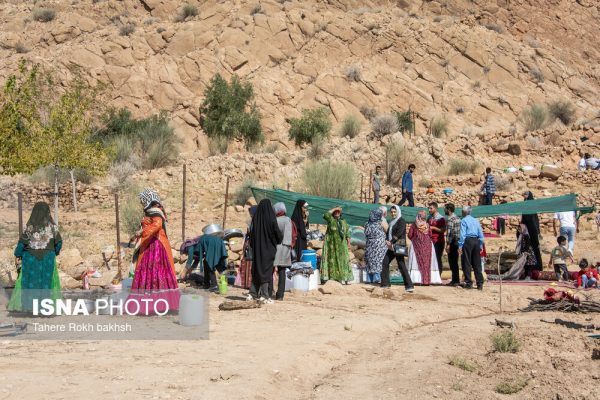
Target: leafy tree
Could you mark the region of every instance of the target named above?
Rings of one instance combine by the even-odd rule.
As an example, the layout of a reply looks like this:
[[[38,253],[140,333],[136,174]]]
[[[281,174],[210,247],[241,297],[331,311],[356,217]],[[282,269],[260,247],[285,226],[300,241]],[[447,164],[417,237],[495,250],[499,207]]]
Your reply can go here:
[[[200,123],[203,129],[210,138],[224,137],[230,140],[234,138],[243,139],[248,149],[257,143],[262,143],[264,139],[260,119],[260,115],[254,102],[254,91],[250,82],[241,82],[239,78],[234,75],[229,84],[220,74],[216,74],[211,81],[205,92],[205,99],[200,108]]]
[[[332,124],[329,118],[328,110],[324,108],[317,108],[313,109],[303,109],[301,118],[293,118],[288,122],[290,123],[289,138],[295,142],[298,146],[304,143],[312,143],[316,140],[328,138],[331,130]]]
[[[91,111],[95,104],[97,90],[89,87],[77,80],[62,93],[57,92],[51,74],[41,71],[38,65],[29,66],[23,60],[19,66],[18,74],[10,76],[6,82],[0,100],[0,171],[5,174],[30,173],[40,167],[51,166],[55,167],[55,217],[58,224],[58,175],[60,167],[70,170],[73,185],[74,205],[76,209],[74,169],[83,169],[93,175],[103,174],[108,166],[108,158],[102,145],[90,142],[91,130]]]

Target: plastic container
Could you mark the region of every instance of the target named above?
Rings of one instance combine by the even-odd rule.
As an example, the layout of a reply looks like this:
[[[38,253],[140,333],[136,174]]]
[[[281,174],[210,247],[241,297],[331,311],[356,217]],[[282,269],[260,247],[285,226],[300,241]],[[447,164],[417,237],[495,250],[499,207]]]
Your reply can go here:
[[[453,193],[454,189],[450,188],[446,188],[442,190],[443,194],[448,195]]]
[[[122,280],[121,285],[121,290],[124,291],[130,291],[132,286],[133,280],[133,278],[126,278]]]
[[[309,288],[309,277],[305,276],[301,274],[297,274],[292,277],[292,288],[299,291],[308,292]]]
[[[507,173],[513,173],[518,171],[519,170],[515,167],[508,167],[504,169],[504,172]]]
[[[317,255],[315,250],[303,250],[301,256],[301,262],[310,262],[314,271],[317,269]]]
[[[361,274],[362,270],[355,265],[352,265],[352,271],[354,279],[353,280],[351,283],[356,283],[354,284],[361,283]]]
[[[228,281],[226,276],[224,275],[220,275],[219,280],[217,284],[218,285],[219,293],[222,295],[226,295],[228,291]]]
[[[313,274],[309,276],[309,286],[308,290],[317,290],[320,283],[320,275],[319,270],[315,270]]]
[[[204,299],[201,295],[185,294],[180,297],[179,314],[179,323],[183,326],[196,326],[201,325],[204,318]]]

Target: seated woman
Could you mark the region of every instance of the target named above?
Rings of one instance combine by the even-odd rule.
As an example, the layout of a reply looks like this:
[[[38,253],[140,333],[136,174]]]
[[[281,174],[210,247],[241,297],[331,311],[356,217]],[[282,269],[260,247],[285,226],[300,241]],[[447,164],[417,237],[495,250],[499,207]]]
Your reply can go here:
[[[434,284],[441,284],[441,279],[439,271],[433,243],[430,234],[430,228],[426,221],[426,216],[425,211],[419,211],[416,218],[416,222],[410,226],[408,237],[411,241],[411,246],[409,252],[409,258],[408,271],[412,282],[425,285]]]

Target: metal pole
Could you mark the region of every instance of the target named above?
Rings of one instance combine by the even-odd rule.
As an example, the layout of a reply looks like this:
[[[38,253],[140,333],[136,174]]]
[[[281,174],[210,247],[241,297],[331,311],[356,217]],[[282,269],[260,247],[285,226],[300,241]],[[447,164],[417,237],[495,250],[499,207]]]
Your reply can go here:
[[[499,296],[499,301],[500,313],[504,312],[503,311],[502,306],[502,277],[500,271],[500,263],[503,247],[500,247],[499,251],[497,267],[497,270],[499,278],[500,285]]]
[[[22,197],[23,197],[21,192],[19,192],[17,196],[18,196],[18,220],[19,236],[21,236],[23,232],[23,210]]]
[[[121,264],[121,259],[120,230],[119,207],[119,197],[117,192],[114,195],[115,206],[116,226],[116,231],[117,235],[116,237],[117,243],[116,249],[118,265],[118,269],[119,273],[118,274],[119,280],[123,279]]]
[[[183,166],[183,187],[182,192],[183,190],[182,197],[182,242],[185,241],[185,230],[186,208],[186,180],[187,182],[186,175],[186,163],[184,163]]]
[[[224,207],[223,222],[222,226],[223,230],[225,230],[228,202],[229,182],[229,177],[227,177],[226,182],[226,186],[224,203]]]
[[[287,186],[287,191],[290,191],[290,184],[288,181]]]

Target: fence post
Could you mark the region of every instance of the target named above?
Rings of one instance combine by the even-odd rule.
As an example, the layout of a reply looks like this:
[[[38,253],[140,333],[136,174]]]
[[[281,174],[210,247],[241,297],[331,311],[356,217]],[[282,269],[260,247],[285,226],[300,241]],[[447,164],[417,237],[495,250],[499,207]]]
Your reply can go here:
[[[368,191],[368,195],[367,202],[370,203],[371,201],[371,193],[372,187],[373,171],[370,171],[369,180],[369,181],[367,184],[369,189]]]
[[[123,279],[121,264],[121,255],[120,234],[120,230],[119,207],[119,198],[118,193],[114,193],[115,207],[116,224],[117,242],[116,251],[117,255],[118,269],[119,273],[118,274],[119,280]]]
[[[23,206],[22,199],[23,197],[21,192],[20,191],[17,195],[18,199],[18,222],[19,236],[21,236],[23,232]]]
[[[223,230],[225,230],[228,202],[229,182],[229,175],[226,180],[226,186],[224,203],[224,207],[223,222],[222,226]]]
[[[186,164],[184,161],[183,168],[183,178],[182,199],[182,242],[186,241],[185,240],[185,230],[186,208],[186,181],[187,183],[186,174]]]
[[[361,179],[360,196],[360,202],[363,202],[364,184],[364,175],[361,174]]]

